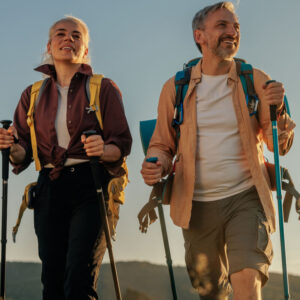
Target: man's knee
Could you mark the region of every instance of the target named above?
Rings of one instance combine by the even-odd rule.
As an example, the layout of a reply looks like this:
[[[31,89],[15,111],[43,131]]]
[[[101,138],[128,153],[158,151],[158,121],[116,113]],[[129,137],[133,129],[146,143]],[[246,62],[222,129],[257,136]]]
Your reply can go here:
[[[243,296],[244,297],[240,299],[261,299],[261,283],[262,281],[260,272],[254,269],[248,268],[246,268],[238,272],[231,274],[230,278],[234,294],[238,300],[239,295]]]
[[[261,284],[261,276],[259,272],[259,271],[256,270],[251,268],[246,268],[238,272],[231,274],[230,278],[233,285],[235,281],[236,282],[248,284]]]

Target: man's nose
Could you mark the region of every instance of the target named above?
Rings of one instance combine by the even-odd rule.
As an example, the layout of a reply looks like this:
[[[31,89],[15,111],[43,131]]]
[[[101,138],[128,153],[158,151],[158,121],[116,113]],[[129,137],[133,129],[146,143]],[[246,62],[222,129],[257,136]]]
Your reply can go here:
[[[227,29],[226,31],[228,32],[225,32],[229,35],[233,36],[237,36],[238,35],[238,31],[234,25],[228,25],[226,29]]]

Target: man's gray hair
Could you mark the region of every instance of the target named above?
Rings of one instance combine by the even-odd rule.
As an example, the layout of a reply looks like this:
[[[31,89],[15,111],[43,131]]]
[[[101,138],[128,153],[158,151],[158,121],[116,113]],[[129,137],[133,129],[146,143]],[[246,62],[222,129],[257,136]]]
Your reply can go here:
[[[193,34],[196,29],[204,29],[205,27],[204,23],[209,13],[213,12],[220,9],[226,9],[231,12],[234,13],[235,13],[235,8],[233,3],[228,1],[223,1],[212,5],[208,6],[205,7],[196,13],[193,19],[192,24]],[[202,53],[200,45],[196,43],[201,53]]]

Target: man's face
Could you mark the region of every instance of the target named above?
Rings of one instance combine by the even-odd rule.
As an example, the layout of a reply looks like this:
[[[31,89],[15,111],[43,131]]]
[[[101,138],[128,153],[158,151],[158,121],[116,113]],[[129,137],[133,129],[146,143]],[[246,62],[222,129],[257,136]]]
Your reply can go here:
[[[219,9],[219,10],[209,13],[204,23],[204,28],[195,30],[194,35],[196,43],[199,43],[202,49],[203,57],[207,54],[211,55],[212,54],[222,59],[226,59],[231,58],[237,53],[239,46],[240,36],[239,25],[238,20],[236,15],[226,9]]]

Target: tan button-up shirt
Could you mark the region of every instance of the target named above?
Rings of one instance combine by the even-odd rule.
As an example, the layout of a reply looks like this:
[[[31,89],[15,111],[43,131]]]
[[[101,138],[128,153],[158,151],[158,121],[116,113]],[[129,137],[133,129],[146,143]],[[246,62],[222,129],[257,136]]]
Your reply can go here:
[[[170,207],[170,213],[174,224],[184,228],[188,228],[191,215],[193,194],[195,181],[195,165],[197,138],[196,99],[196,86],[201,80],[201,60],[197,65],[192,68],[189,86],[184,101],[184,120],[180,127],[180,137],[177,150],[176,147],[175,131],[171,124],[173,119],[175,98],[176,93],[175,88],[175,78],[173,77],[165,83],[161,92],[158,108],[158,116],[156,126],[148,148],[147,157],[153,156],[157,156],[162,163],[165,175],[171,171],[173,158],[176,154],[176,167],[175,176],[172,189]],[[234,61],[229,71],[228,84],[232,89],[233,104],[237,119],[239,132],[241,137],[242,146],[249,164],[252,177],[257,190],[269,224],[271,232],[275,231],[275,211],[268,173],[264,161],[263,146],[263,142],[265,142],[269,150],[273,151],[272,129],[271,125],[269,107],[263,97],[263,84],[271,78],[260,70],[253,69],[254,86],[257,94],[260,99],[258,109],[258,119],[254,116],[249,116],[249,114],[242,85],[236,70],[236,65]],[[278,118],[279,153],[282,155],[286,154],[291,147],[294,135],[293,131],[295,124],[286,113]]]

